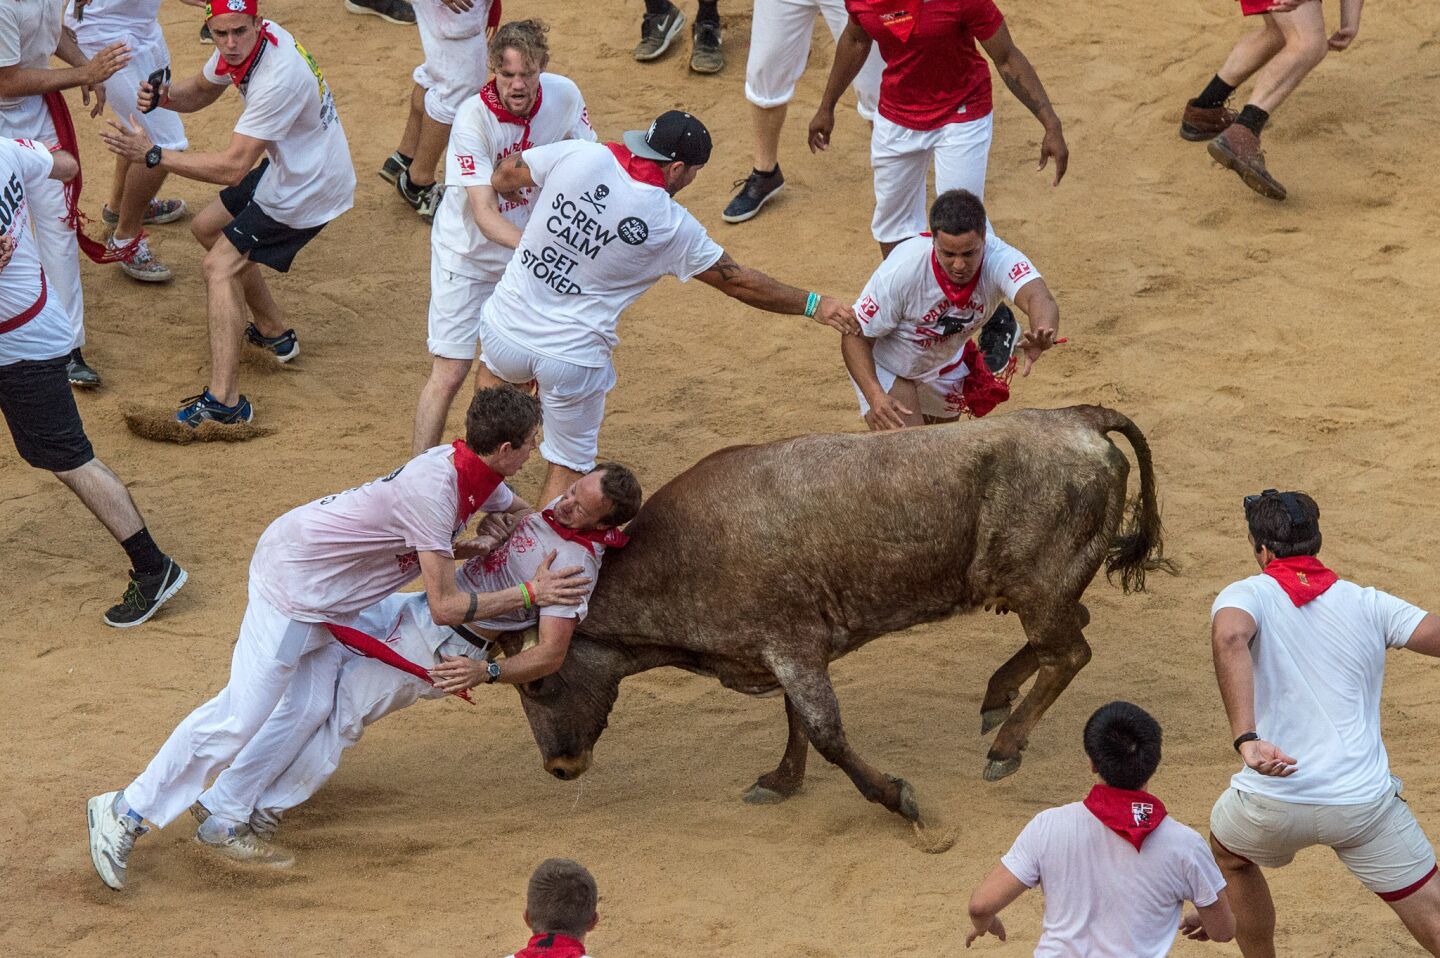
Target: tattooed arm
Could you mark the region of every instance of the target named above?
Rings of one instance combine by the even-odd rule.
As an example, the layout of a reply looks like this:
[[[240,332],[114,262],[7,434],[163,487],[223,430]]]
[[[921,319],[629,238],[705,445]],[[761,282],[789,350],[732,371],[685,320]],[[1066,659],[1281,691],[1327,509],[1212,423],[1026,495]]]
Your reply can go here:
[[[1038,169],[1043,169],[1052,157],[1055,164],[1054,185],[1058,184],[1065,174],[1068,163],[1068,148],[1065,142],[1060,121],[1052,106],[1042,83],[1029,60],[1015,44],[1006,25],[1002,23],[999,29],[988,39],[980,42],[1010,91],[1040,122],[1045,131],[1042,141]]]
[[[725,252],[712,267],[700,273],[695,277],[729,296],[756,308],[778,313],[804,315],[809,294],[805,291],[785,284],[760,271],[737,263]],[[833,297],[821,296],[814,318],[817,322],[831,326],[842,332],[858,332],[859,328],[852,309]]]
[[[512,202],[520,202],[519,190],[526,188],[533,188],[537,186],[523,157],[523,153],[516,153],[505,159],[496,167],[491,179],[491,185],[494,191]]]

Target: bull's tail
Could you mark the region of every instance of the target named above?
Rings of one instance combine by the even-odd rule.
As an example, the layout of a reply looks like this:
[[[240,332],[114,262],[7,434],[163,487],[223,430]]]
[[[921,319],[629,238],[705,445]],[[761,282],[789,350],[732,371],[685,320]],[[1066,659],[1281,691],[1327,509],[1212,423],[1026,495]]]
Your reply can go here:
[[[1108,578],[1119,572],[1123,592],[1144,591],[1146,572],[1158,570],[1176,574],[1174,563],[1163,557],[1163,534],[1156,483],[1149,445],[1140,429],[1127,417],[1117,411],[1095,405],[1089,409],[1096,428],[1102,433],[1120,432],[1131,444],[1139,468],[1140,488],[1139,496],[1130,502],[1123,529],[1108,547],[1105,569]]]

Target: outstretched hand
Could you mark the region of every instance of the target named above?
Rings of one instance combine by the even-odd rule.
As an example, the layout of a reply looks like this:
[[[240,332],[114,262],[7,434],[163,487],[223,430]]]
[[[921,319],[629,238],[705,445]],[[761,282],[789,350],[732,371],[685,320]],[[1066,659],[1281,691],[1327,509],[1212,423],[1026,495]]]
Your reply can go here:
[[[110,129],[101,129],[100,136],[112,153],[123,157],[132,162],[143,162],[148,152],[154,145],[132,112],[128,123],[118,122],[112,119],[107,122]]]
[[[1025,360],[1021,376],[1028,377],[1034,365],[1043,353],[1057,344],[1056,335],[1056,330],[1052,328],[1043,328],[1035,331],[1025,331],[1022,336],[1020,347],[1024,354]]]
[[[467,690],[476,687],[488,678],[487,662],[462,656],[441,655],[442,663],[429,670],[430,676],[436,688],[447,693],[453,693]]]
[[[814,318],[816,322],[830,326],[844,334],[859,335],[860,326],[852,307],[833,297],[821,296]]]
[[[533,589],[533,603],[537,606],[576,606],[586,597],[591,580],[582,574],[584,570],[578,566],[567,567],[557,571],[551,571],[551,565],[558,554],[558,550],[551,550],[539,566],[531,582]]]
[[[1241,744],[1240,753],[1247,766],[1260,774],[1275,777],[1288,777],[1298,769],[1298,761],[1280,750],[1277,746],[1262,739],[1258,739]]]

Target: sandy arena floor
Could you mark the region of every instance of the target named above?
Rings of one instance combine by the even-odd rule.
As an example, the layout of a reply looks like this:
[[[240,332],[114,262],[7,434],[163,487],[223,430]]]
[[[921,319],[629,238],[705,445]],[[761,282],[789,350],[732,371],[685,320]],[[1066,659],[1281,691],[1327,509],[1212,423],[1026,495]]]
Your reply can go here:
[[[287,821],[283,836],[303,857],[291,874],[259,875],[216,866],[191,844],[188,819],[141,842],[123,895],[104,889],[88,863],[83,828],[85,797],[127,783],[186,712],[224,685],[255,538],[284,509],[386,472],[406,458],[414,399],[426,373],[427,230],[373,172],[398,139],[419,43],[414,31],[343,13],[339,0],[274,0],[265,7],[316,55],[335,91],[361,181],[355,209],[323,234],[274,285],[306,349],[290,369],[247,363],[243,386],[274,433],[246,444],[161,445],[131,436],[120,417],[131,404],[170,404],[204,384],[208,356],[199,250],[182,224],[153,230],[157,252],[178,272],[174,284],[151,289],[86,264],[90,356],[107,387],[78,400],[100,455],[128,481],[158,539],[191,570],[191,584],[151,625],[122,633],[99,622],[123,584],[123,555],[74,498],[0,442],[0,541],[10,576],[0,604],[0,691],[9,730],[0,758],[0,953],[8,955],[506,954],[523,942],[523,883],[540,858],[558,853],[586,861],[600,882],[602,922],[589,943],[599,956],[948,954],[963,942],[967,893],[1037,810],[1081,797],[1091,781],[1078,742],[1084,717],[1119,696],[1152,709],[1167,730],[1166,762],[1153,787],[1180,820],[1200,827],[1236,765],[1209,664],[1207,607],[1219,587],[1251,572],[1238,499],[1265,486],[1307,488],[1323,504],[1327,560],[1342,573],[1436,607],[1427,558],[1440,529],[1431,497],[1440,451],[1433,425],[1435,362],[1419,330],[1440,297],[1440,177],[1430,147],[1440,84],[1440,8],[1428,0],[1373,5],[1354,49],[1325,61],[1266,134],[1270,165],[1292,194],[1284,205],[1261,200],[1175,133],[1180,108],[1217,66],[1242,25],[1229,0],[1157,7],[1134,0],[1005,5],[1013,31],[1053,94],[1072,150],[1071,172],[1059,190],[1033,171],[1039,128],[997,82],[998,122],[987,197],[1000,235],[1029,252],[1059,298],[1068,345],[1051,353],[1018,389],[1012,407],[1107,402],[1135,418],[1155,448],[1171,553],[1184,572],[1130,598],[1099,580],[1089,594],[1094,659],[1033,735],[1020,773],[985,785],[977,713],[984,680],[1020,641],[1014,618],[972,617],[876,642],[834,668],[851,740],[874,763],[915,783],[928,817],[961,833],[948,854],[922,854],[907,825],[861,800],[842,773],[814,757],[806,790],[782,807],[746,807],[739,794],[778,758],[785,736],[780,702],[747,700],[699,677],[660,671],[627,682],[590,774],[568,785],[546,776],[513,692],[484,689],[477,706],[428,703],[377,726],[323,793]],[[690,108],[711,126],[716,156],[682,198],[736,258],[803,285],[852,298],[874,266],[866,127],[842,111],[831,152],[812,158],[802,142],[831,54],[822,28],[784,136],[787,192],[748,226],[720,222],[731,181],[749,170],[748,110],[742,94],[750,4],[725,0],[727,72],[708,79],[687,72],[688,47],[651,66],[632,62],[639,0],[516,0],[511,14],[540,14],[552,23],[553,69],[578,80],[603,137],[645,124],[663,108]],[[860,427],[833,331],[748,309],[702,286],[664,281],[628,312],[602,445],[606,455],[633,465],[651,490],[720,445]],[[1389,911],[1321,850],[1273,877],[1285,953],[1312,956],[1420,955]],[[1383,712],[1392,761],[1422,822],[1440,837],[1435,664],[1395,654]],[[211,49],[196,44],[197,10],[169,3],[162,10],[178,74],[194,72]],[[1039,895],[1011,908],[1008,945],[989,939],[975,954],[1029,955],[1039,929]],[[187,125],[195,149],[222,147],[240,107],[231,94]],[[110,165],[90,120],[81,118],[90,212],[104,200]],[[216,188],[173,178],[166,191],[202,208]],[[1179,944],[1177,956],[1238,954],[1236,947]],[[522,476],[521,492],[537,492],[539,463]]]

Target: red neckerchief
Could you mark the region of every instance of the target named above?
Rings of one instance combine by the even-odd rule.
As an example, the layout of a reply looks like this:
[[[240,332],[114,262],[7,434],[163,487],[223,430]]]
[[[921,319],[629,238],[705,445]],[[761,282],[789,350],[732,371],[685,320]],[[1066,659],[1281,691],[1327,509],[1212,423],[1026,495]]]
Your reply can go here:
[[[868,0],[867,4],[883,25],[903,43],[907,42],[918,22],[923,0]]]
[[[497,82],[493,77],[490,82],[481,88],[480,94],[482,101],[499,122],[522,126],[522,150],[530,146],[530,124],[540,107],[543,97],[543,87],[537,87],[536,97],[529,116],[525,117],[518,116],[505,107],[499,95]]]
[[[457,523],[466,524],[470,518],[494,492],[503,481],[504,477],[489,466],[462,440],[456,440],[452,443],[454,467],[457,475]]]
[[[585,951],[583,943],[576,939],[561,934],[549,933],[533,935],[526,948],[515,953],[514,958],[583,958]]]
[[[260,36],[250,54],[239,64],[232,67],[222,57],[218,58],[215,73],[221,77],[230,75],[233,84],[238,87],[247,82],[264,48],[264,41],[268,40],[273,45],[278,45],[278,39],[269,29],[269,21],[262,20],[260,24]]]
[[[561,524],[552,508],[541,511],[542,518],[556,533],[566,540],[584,543],[592,554],[596,553],[595,545],[609,548],[622,548],[628,543],[629,537],[619,527],[602,530],[576,531]]]
[[[617,161],[631,178],[643,183],[665,189],[666,185],[662,171],[657,161],[635,156],[629,149],[619,143],[605,143]]]
[[[1338,581],[1338,576],[1312,555],[1273,559],[1263,570],[1264,574],[1271,576],[1281,587],[1296,607],[1300,607],[1320,596]]]
[[[95,240],[85,233],[86,216],[80,211],[80,198],[83,184],[81,170],[72,179],[62,185],[66,205],[65,222],[75,233],[79,248],[92,262],[104,264],[131,260],[139,250],[139,244],[146,235],[143,230],[122,245],[113,247]],[[69,152],[80,163],[78,142],[70,113],[63,94],[56,90],[42,96],[55,129],[58,148]]]
[[[971,279],[963,287],[951,280],[939,262],[932,240],[931,263],[935,278],[947,300],[957,307],[963,309],[967,307],[970,299],[978,286],[983,268],[983,248],[981,261]],[[921,236],[931,236],[931,233],[922,233]]]
[[[431,686],[435,684],[427,669],[405,658],[383,641],[353,628],[334,624],[326,623],[326,628],[338,642],[358,654],[381,662],[420,679]],[[461,690],[452,694],[474,704],[467,691]]]
[[[1167,814],[1164,804],[1156,797],[1144,791],[1120,789],[1097,783],[1083,802],[1084,806],[1103,824],[1135,847],[1138,852],[1144,841],[1156,829]]]

